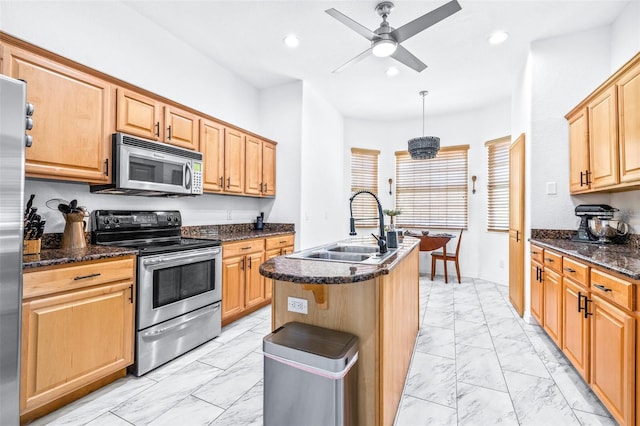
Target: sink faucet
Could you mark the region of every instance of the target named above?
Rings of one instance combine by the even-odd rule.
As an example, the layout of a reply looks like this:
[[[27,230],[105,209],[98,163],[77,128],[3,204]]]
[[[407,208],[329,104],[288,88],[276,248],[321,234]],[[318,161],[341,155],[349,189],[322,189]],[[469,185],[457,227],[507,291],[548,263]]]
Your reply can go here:
[[[387,252],[387,247],[384,229],[384,216],[382,208],[378,198],[373,192],[366,190],[362,190],[353,194],[350,199],[350,236],[353,236],[357,235],[355,228],[355,220],[353,216],[352,205],[354,199],[360,194],[365,193],[371,195],[375,200],[377,204],[379,216],[379,221],[380,233],[379,238],[372,234],[376,239],[378,243],[380,254],[383,254]]]

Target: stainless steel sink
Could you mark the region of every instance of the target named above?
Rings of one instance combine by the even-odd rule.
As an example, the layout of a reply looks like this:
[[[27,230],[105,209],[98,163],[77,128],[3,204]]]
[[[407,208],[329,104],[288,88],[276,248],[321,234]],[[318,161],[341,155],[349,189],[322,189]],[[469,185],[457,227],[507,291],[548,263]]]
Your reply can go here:
[[[391,249],[383,255],[379,255],[377,246],[360,243],[338,242],[340,243],[332,243],[291,254],[286,256],[287,258],[349,263],[372,264],[379,264],[397,251],[397,249]]]

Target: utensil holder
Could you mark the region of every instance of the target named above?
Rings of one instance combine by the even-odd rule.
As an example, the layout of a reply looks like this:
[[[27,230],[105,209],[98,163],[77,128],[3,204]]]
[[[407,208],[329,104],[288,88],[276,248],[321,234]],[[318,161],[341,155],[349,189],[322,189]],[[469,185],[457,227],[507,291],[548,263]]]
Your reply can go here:
[[[35,239],[33,240],[23,240],[23,255],[30,255],[39,254],[41,251],[41,239]]]
[[[85,230],[86,226],[86,222],[84,222],[84,213],[69,213],[67,214],[63,214],[66,222],[61,244],[61,249],[70,250],[81,249],[86,247]]]

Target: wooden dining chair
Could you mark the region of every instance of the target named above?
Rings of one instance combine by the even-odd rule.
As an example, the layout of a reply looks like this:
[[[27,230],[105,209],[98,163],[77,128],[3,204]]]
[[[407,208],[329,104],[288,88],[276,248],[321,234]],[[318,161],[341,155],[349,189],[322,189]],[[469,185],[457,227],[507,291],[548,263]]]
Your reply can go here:
[[[461,283],[461,279],[459,265],[459,252],[460,248],[463,229],[461,229],[459,235],[455,255],[451,255],[446,253],[446,244],[443,248],[443,252],[432,252],[431,255],[432,264],[431,265],[431,280],[433,281],[434,276],[436,268],[436,260],[442,260],[444,265],[444,273],[445,283],[448,283],[447,261],[451,261],[455,262],[456,271],[457,273],[458,283]]]

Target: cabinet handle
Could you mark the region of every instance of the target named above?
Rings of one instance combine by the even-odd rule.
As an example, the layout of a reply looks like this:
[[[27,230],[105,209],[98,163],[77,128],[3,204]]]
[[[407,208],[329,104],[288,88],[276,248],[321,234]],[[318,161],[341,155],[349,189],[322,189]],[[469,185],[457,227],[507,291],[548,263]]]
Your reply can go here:
[[[264,186],[264,192],[267,193],[268,191],[268,183],[265,183]]]
[[[251,249],[251,246],[245,246],[247,247],[242,247],[241,250],[246,250]]]
[[[587,173],[581,171],[580,174],[580,187],[588,185],[587,181],[589,180],[587,179],[582,179],[584,178],[582,177],[587,178]]]
[[[154,133],[156,137],[159,137],[160,135],[160,123],[158,122],[156,122],[154,126],[155,128],[155,129]]]
[[[168,130],[168,134],[167,139],[170,140],[172,139],[172,127],[170,124],[167,129]]]
[[[537,251],[533,251],[532,249],[531,254],[537,255],[535,254],[539,254],[538,253]]]
[[[240,267],[243,272],[245,269],[244,264],[245,266],[245,259],[243,259],[245,258],[241,259],[241,265]]]
[[[224,185],[223,180],[224,182],[224,178],[221,176],[219,180],[220,182],[219,184],[220,188],[223,188]]]
[[[545,261],[554,262],[554,259],[552,258],[545,258]]]
[[[582,312],[583,308],[586,313],[586,302],[584,308],[582,306],[582,298],[584,297],[586,301],[586,299],[587,297],[582,295],[582,294],[579,290],[578,295],[578,312]]]
[[[538,266],[536,266],[536,281],[540,281],[540,270]]]
[[[109,176],[109,169],[108,167],[109,163],[109,159],[105,159],[104,163],[105,165],[105,172],[104,172],[106,176]]]
[[[227,180],[227,188],[230,188],[230,177],[228,177]]]
[[[74,277],[74,281],[76,281],[91,278],[97,277],[101,275],[101,273],[94,273],[92,274],[91,274],[83,276],[78,276]]]
[[[585,294],[584,299],[584,317],[586,320],[589,316],[593,315],[592,313],[588,312],[588,302],[592,302],[592,300],[589,300]]]
[[[570,273],[574,273],[577,271],[572,269],[573,268],[566,267],[564,268],[562,268],[566,271]]]
[[[603,285],[601,285],[596,283],[592,284],[597,288],[603,291],[608,292],[612,292],[612,289],[608,288]]]
[[[586,185],[589,185],[593,182],[590,180],[590,176],[592,173],[591,171],[587,170],[585,174],[586,174]]]
[[[540,273],[539,279],[540,283],[544,282],[544,280],[543,276],[544,270],[541,268],[539,269]]]
[[[252,258],[250,257],[248,257],[248,269],[252,269]]]
[[[260,186],[260,193],[263,193],[263,184],[261,181]]]
[[[129,301],[132,303],[133,303],[133,285],[130,285],[129,289],[130,289]]]

